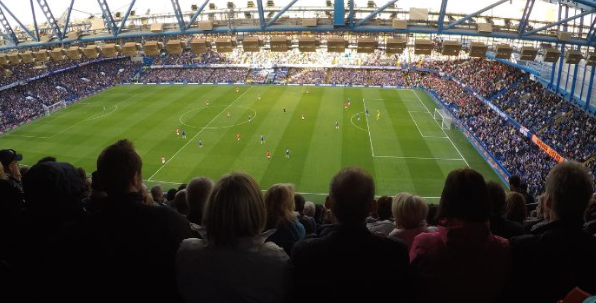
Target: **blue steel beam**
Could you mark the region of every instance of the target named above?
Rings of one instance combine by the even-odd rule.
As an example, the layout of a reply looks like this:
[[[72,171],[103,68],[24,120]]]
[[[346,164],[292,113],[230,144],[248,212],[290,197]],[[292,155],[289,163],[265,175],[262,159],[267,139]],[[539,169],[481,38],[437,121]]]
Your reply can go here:
[[[32,13],[34,25],[35,33],[35,39],[38,43],[39,41],[39,31],[37,22],[36,17],[35,11],[33,3],[33,0],[30,0],[30,5]]]
[[[183,16],[178,0],[171,0],[171,1],[174,11],[175,16],[179,25],[180,31],[184,32],[186,28],[186,26],[183,19]]]
[[[47,0],[37,0],[37,2],[42,10],[45,16],[49,26],[52,28],[54,35],[59,38],[63,36],[62,35],[59,27],[53,15],[49,6],[46,1]]]
[[[584,107],[584,111],[585,109],[587,111],[591,102],[591,98],[593,87],[594,78],[594,74],[596,69],[596,66],[592,66],[591,69],[590,81],[589,82],[587,95]]]
[[[18,18],[4,5],[2,1],[0,1],[0,4],[9,15],[19,24],[20,28],[26,32],[28,36],[30,36],[33,40],[38,41],[40,40],[32,33],[28,30],[26,26],[24,26]]]
[[[588,33],[586,38],[589,42],[593,42],[596,35],[596,17],[594,17],[590,27],[590,29]]]
[[[501,0],[499,1],[494,3],[484,8],[466,16],[446,26],[444,29],[450,29],[457,25],[458,25],[472,18],[477,16],[482,13],[495,7],[498,6],[503,3],[510,1],[511,0]]]
[[[444,26],[443,27],[444,19],[446,11],[448,0],[442,0],[441,6],[439,14],[438,23],[438,27],[439,31],[442,31]]]
[[[333,25],[336,27],[344,27],[345,25],[345,11],[344,0],[335,0],[333,6],[334,4],[333,17]]]
[[[567,22],[584,16],[596,12],[596,8],[591,10],[587,11],[571,17],[566,18],[551,24],[535,29],[534,30],[523,33],[522,36],[525,36],[530,35],[549,28],[556,26],[560,24],[566,24]]]
[[[563,64],[564,63],[565,51],[565,43],[561,43],[561,52],[560,56],[558,74],[557,79],[555,93],[559,93],[560,84],[561,80]],[[568,19],[569,13],[569,6],[565,6],[565,19]],[[563,23],[563,30],[566,31],[567,29],[567,23]]]
[[[580,4],[582,4],[592,8],[596,8],[596,1],[588,0],[573,0],[573,2]]]
[[[357,27],[361,25],[369,20],[386,9],[387,8],[397,2],[399,0],[391,0],[384,5],[378,8],[374,11],[361,20],[357,23],[356,22],[355,27]],[[353,1],[355,0],[351,0]]]
[[[19,44],[19,43],[18,39],[6,17],[3,12],[2,8],[0,8],[0,23],[6,34],[5,35],[15,46]]]
[[[579,67],[579,64],[575,64],[574,71],[572,81],[571,92],[569,96],[569,101],[572,101],[575,93],[575,89],[576,85]],[[583,32],[583,18],[580,18],[580,24],[579,29],[578,36],[581,37]],[[580,51],[580,49],[579,45],[575,48]],[[574,24],[575,26],[575,22],[574,20]]]
[[[555,76],[556,61],[552,63],[551,74],[550,81],[548,87],[552,89],[553,89],[553,87]],[[560,21],[562,18],[562,6],[563,5],[559,4],[558,9],[558,19],[556,20]],[[560,26],[561,25],[557,25],[557,30],[559,30]],[[558,47],[558,41],[557,44],[554,48]]]
[[[190,29],[190,26],[191,28],[193,22],[195,22],[195,21],[201,12],[202,12],[209,2],[209,0],[205,0],[204,2],[198,9],[194,14],[187,25],[186,26],[186,30]],[[262,5],[262,4],[261,0],[257,1]]]
[[[69,24],[70,18],[74,3],[75,0],[71,0],[71,3],[68,9],[68,11],[64,26],[62,31],[62,35],[59,40],[63,40],[65,38],[67,30]]]
[[[523,15],[519,25],[518,34],[521,35],[524,33],[526,28],[534,6],[535,0],[527,0]]]
[[[298,0],[293,0],[275,15],[266,23],[266,27],[267,27],[271,26],[274,22],[280,18],[283,13],[284,13],[294,5]]]
[[[263,7],[262,0],[257,0],[257,5],[259,17],[259,25],[260,29],[264,29],[265,27],[265,23],[264,12]]]
[[[121,21],[120,25],[117,29],[115,36],[118,36],[121,32],[125,25],[125,24],[136,1],[137,0],[132,0],[132,1],[124,16],[124,17]]]
[[[109,30],[112,35],[116,35],[117,31],[117,28],[106,0],[97,0],[98,3],[102,11],[102,13],[104,20],[107,25]]]

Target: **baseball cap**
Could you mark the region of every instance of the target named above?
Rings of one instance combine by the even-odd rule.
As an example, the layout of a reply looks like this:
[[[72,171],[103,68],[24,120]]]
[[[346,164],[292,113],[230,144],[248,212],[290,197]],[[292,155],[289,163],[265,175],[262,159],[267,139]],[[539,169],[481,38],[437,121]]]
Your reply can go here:
[[[0,161],[2,165],[7,166],[14,161],[21,161],[23,157],[22,158],[22,154],[18,154],[14,149],[3,149],[5,150],[0,150]]]

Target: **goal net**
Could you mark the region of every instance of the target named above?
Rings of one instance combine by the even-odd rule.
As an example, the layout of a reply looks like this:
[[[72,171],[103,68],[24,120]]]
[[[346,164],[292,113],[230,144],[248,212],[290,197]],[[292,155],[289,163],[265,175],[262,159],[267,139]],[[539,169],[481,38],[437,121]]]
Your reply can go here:
[[[44,104],[44,110],[46,115],[49,115],[54,112],[61,109],[66,107],[66,102],[64,101],[60,101],[58,102],[53,104],[49,106],[45,106]]]
[[[442,129],[447,130],[451,129],[452,124],[453,122],[451,116],[444,111],[445,110],[435,108],[433,118],[440,123]]]

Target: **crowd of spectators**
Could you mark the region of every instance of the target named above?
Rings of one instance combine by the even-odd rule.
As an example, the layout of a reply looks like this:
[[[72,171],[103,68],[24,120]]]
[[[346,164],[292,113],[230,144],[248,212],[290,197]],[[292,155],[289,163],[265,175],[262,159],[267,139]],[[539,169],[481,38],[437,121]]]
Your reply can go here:
[[[503,96],[496,98],[493,102],[514,119],[538,135],[542,140],[561,153],[563,157],[583,162],[590,158],[596,151],[596,137],[590,135],[596,133],[596,119],[588,114],[569,103],[561,97],[543,88],[540,84],[525,78]]]
[[[38,79],[1,92],[0,105],[0,132],[4,132],[26,121],[39,116],[45,113],[44,108],[61,101],[69,101],[88,96],[96,92],[123,82],[128,82],[140,66],[140,63],[131,61],[127,59],[117,59],[89,64],[48,77]]]
[[[248,69],[244,68],[219,68],[214,70],[209,79],[209,82],[218,83],[230,83],[245,82],[248,74]]]
[[[12,65],[4,66],[0,69],[6,69],[10,70],[10,76],[4,76],[0,75],[0,87],[16,82],[29,79],[40,75],[80,64],[92,60],[85,57],[75,60],[66,57],[64,60],[58,61],[52,60],[45,62],[20,63],[17,65]]]
[[[289,70],[287,78],[287,84],[321,84],[326,83],[326,69],[321,68],[317,69],[305,68],[301,69],[293,68]]]
[[[266,83],[270,73],[272,73],[275,71],[272,69],[252,69],[249,73],[248,79],[247,83],[252,83],[261,84]]]
[[[534,215],[528,215],[525,197],[512,177],[509,194],[499,183],[487,180],[472,168],[454,169],[446,177],[438,206],[429,204],[420,196],[404,192],[375,199],[375,180],[370,174],[357,167],[344,167],[331,178],[325,205],[315,205],[302,197],[291,184],[274,184],[263,192],[255,179],[246,173],[231,173],[214,182],[206,177],[197,177],[166,193],[158,183],[149,190],[140,179],[144,163],[129,140],[120,140],[104,148],[97,158],[97,167],[89,179],[85,170],[51,157],[44,157],[26,171],[20,169],[21,154],[11,149],[1,149],[0,191],[3,195],[0,216],[0,264],[4,279],[0,286],[0,293],[10,301],[29,302],[49,301],[78,302],[83,297],[89,302],[104,302],[116,297],[125,301],[162,302],[322,302],[342,301],[374,295],[377,300],[422,303],[441,302],[510,302],[557,302],[577,287],[588,293],[596,294],[596,281],[592,278],[596,268],[596,236],[587,224],[594,219],[585,210],[594,208],[594,185],[585,167],[574,160],[558,164],[549,171],[544,187],[548,197]],[[304,290],[313,285],[326,285],[315,294]],[[326,274],[312,275],[323,268]],[[147,281],[160,281],[158,287]]]
[[[425,67],[439,70],[445,73],[450,74],[464,83],[486,98],[490,98],[502,90],[508,88],[524,75],[521,71],[511,66],[494,61],[481,58],[466,58],[468,59],[446,60],[435,60],[423,62],[422,66]]]
[[[368,84],[368,70],[356,69],[330,69],[329,84],[354,85],[364,85]]]
[[[424,74],[422,81],[423,85],[436,93],[446,103],[456,105],[454,112],[460,120],[501,164],[511,175],[520,175],[527,182],[528,190],[534,197],[543,193],[545,177],[549,170],[556,162],[511,126],[508,122],[487,106],[462,88],[456,83],[448,79],[439,77],[435,74]]]
[[[406,82],[404,76],[402,72],[397,70],[370,70],[369,79],[370,85],[393,86],[406,87]]]

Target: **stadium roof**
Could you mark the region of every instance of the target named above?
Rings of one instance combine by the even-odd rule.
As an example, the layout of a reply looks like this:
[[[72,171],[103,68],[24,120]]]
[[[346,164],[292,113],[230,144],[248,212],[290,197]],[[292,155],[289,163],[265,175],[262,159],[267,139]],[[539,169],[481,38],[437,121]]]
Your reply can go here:
[[[373,32],[396,34],[413,33],[431,35],[472,36],[517,40],[523,40],[591,46],[595,44],[596,1],[590,0],[561,1],[551,0],[433,0],[427,1],[405,0],[272,0],[225,1],[211,0],[172,0],[168,1],[138,0],[117,1],[113,0],[42,0],[14,1],[0,0],[0,51],[17,48],[40,47],[68,43],[153,35],[242,33],[267,32],[327,32],[334,31],[364,33]],[[408,21],[405,28],[396,26],[392,20]],[[151,31],[151,24],[161,24],[164,29]],[[570,32],[566,37],[559,32]]]

